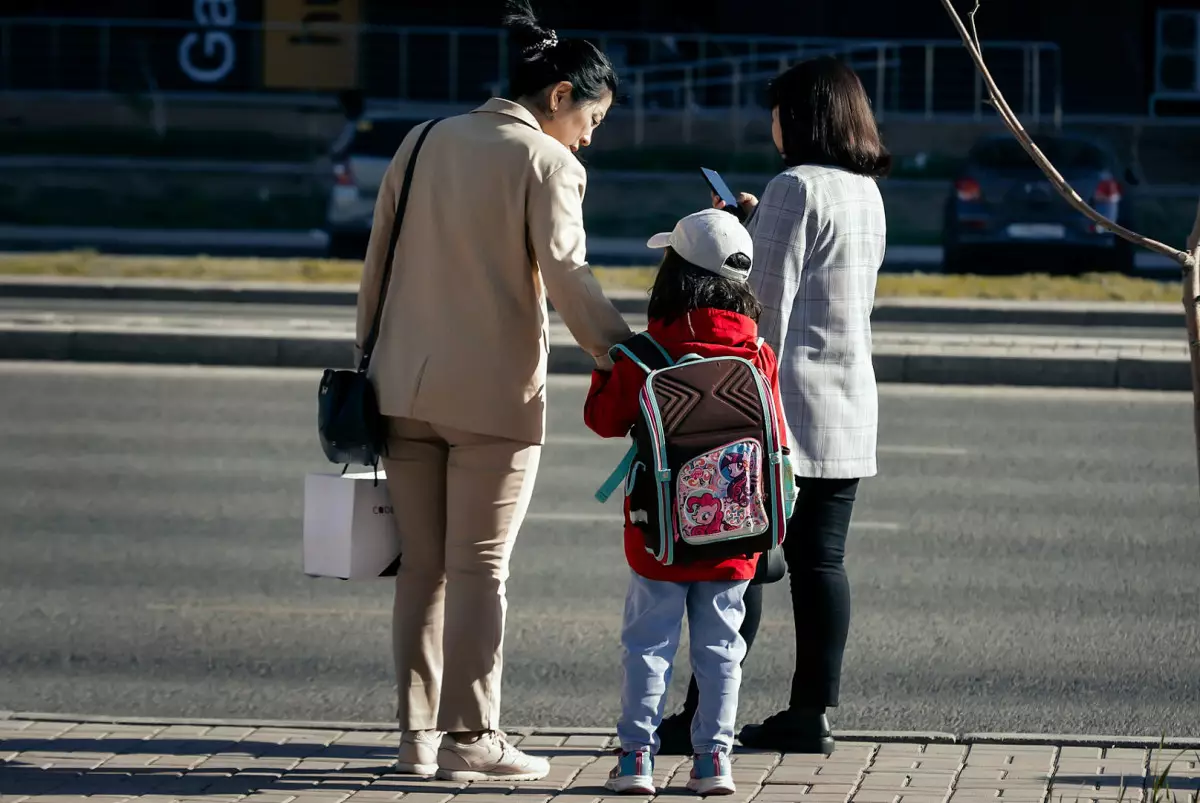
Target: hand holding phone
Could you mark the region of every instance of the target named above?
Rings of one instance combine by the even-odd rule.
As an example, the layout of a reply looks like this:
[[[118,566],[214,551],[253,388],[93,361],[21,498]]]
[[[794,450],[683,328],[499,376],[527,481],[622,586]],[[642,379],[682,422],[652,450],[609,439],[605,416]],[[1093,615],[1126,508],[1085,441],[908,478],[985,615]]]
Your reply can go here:
[[[740,210],[737,198],[717,171],[702,167],[701,170],[714,196],[725,204],[724,209],[740,217]]]
[[[702,167],[701,171],[710,187],[713,197],[724,205],[720,207],[744,221],[757,201],[754,197],[744,193],[740,196],[734,194],[717,171]]]

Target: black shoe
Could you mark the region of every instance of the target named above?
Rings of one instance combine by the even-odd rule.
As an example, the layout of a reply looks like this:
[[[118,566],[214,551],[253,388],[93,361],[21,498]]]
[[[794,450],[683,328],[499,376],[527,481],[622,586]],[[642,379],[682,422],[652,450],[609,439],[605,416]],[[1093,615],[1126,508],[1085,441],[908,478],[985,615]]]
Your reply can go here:
[[[689,756],[693,754],[691,735],[692,715],[685,711],[667,717],[663,719],[657,731],[660,742],[659,755],[676,756]]]
[[[827,717],[823,714],[789,711],[780,712],[766,719],[761,725],[746,725],[738,736],[742,745],[748,748],[774,751],[784,753],[821,754],[828,756],[834,752],[835,744]]]

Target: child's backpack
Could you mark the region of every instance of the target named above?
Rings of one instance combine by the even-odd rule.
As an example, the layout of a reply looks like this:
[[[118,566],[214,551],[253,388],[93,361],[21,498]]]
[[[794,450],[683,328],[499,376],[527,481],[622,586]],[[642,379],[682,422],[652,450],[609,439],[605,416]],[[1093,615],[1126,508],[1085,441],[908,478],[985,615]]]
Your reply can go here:
[[[629,359],[649,374],[640,395],[640,416],[632,431],[633,446],[595,497],[605,502],[624,480],[631,521],[645,533],[646,550],[665,566],[766,552],[782,543],[795,500],[794,476],[787,455],[785,427],[778,421],[771,388],[763,374],[750,361],[733,356],[704,358],[692,353],[675,360],[646,332],[612,348],[613,359]]]

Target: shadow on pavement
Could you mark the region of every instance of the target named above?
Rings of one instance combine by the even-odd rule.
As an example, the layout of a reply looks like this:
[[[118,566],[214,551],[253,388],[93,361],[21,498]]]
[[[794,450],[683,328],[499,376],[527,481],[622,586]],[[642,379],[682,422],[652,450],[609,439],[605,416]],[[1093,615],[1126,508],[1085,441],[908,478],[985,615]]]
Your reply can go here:
[[[115,737],[95,738],[18,738],[0,739],[0,752],[10,752],[59,754],[118,755],[133,754],[183,756],[246,756],[265,759],[297,759],[312,758],[319,754],[321,760],[393,760],[395,752],[394,745],[382,742],[377,746],[367,746],[311,743],[288,743],[227,739],[181,738],[177,739],[148,739]]]
[[[503,782],[467,784],[430,780],[393,773],[395,745],[382,742],[376,746],[191,738],[167,739],[111,738],[16,738],[0,740],[0,753],[17,754],[8,761],[0,762],[0,796],[119,796],[168,795],[177,797],[250,795],[260,793],[295,795],[316,792],[353,792],[366,789],[391,794],[441,792],[464,796],[510,792],[514,786]],[[529,753],[549,758],[609,753],[588,748],[529,748]],[[561,786],[521,783],[521,793],[560,794]],[[583,791],[603,795],[603,788]],[[303,766],[309,760],[316,766]]]
[[[1127,799],[1131,801],[1138,799],[1143,786],[1143,779],[1141,775],[1133,774],[1120,775],[1116,774],[1090,774],[1055,775],[1050,800],[1074,801],[1077,796],[1081,800],[1088,800],[1087,791],[1099,789],[1118,789],[1124,786],[1128,791]],[[1195,777],[1181,776],[1167,776],[1166,781],[1167,789],[1178,794],[1182,798],[1189,798],[1196,790],[1199,779]],[[1155,775],[1145,781],[1147,793],[1154,779]],[[1165,792],[1167,802],[1173,798]]]

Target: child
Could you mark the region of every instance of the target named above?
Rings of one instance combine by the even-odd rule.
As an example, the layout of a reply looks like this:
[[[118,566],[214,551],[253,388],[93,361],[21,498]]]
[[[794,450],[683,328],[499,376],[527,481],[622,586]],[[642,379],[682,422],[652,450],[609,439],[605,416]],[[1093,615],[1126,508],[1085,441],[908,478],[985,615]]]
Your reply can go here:
[[[659,746],[656,731],[662,719],[667,688],[685,611],[689,621],[692,665],[699,684],[700,704],[692,726],[694,764],[688,789],[704,795],[735,793],[729,757],[732,745],[745,643],[738,632],[745,615],[743,597],[756,569],[758,554],[664,566],[647,551],[642,531],[631,522],[628,498],[625,507],[625,552],[632,574],[626,601],[622,633],[624,681],[618,733],[621,743],[620,758],[605,787],[617,793],[654,794],[653,757]],[[757,339],[757,321],[761,308],[746,282],[751,267],[752,241],[744,226],[728,211],[709,209],[681,219],[672,233],[655,235],[647,245],[666,249],[650,299],[648,332],[675,360],[688,353],[708,357],[736,356],[750,361],[768,381],[779,422],[783,422],[775,354]],[[619,355],[611,371],[595,370],[585,406],[585,423],[598,435],[609,438],[627,437],[639,416],[639,394],[648,376],[642,368]]]

